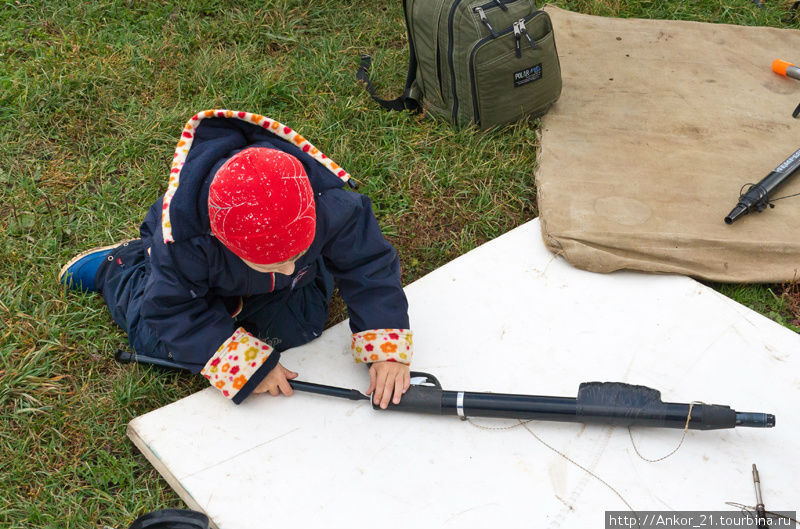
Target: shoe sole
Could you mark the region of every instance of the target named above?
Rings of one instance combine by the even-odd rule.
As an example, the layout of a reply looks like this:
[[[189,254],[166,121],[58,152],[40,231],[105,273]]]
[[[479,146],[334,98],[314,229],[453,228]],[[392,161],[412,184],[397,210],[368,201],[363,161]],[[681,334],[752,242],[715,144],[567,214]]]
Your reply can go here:
[[[135,238],[124,240],[114,244],[100,247],[95,247],[87,250],[79,254],[74,257],[62,267],[59,273],[58,278],[59,283],[61,283],[64,276],[69,268],[74,264],[91,253],[112,249],[135,240],[137,239]]]

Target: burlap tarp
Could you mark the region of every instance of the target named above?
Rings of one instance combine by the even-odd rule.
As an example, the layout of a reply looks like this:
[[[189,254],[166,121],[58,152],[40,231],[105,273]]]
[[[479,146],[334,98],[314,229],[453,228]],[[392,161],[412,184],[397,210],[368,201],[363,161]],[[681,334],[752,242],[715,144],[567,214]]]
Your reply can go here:
[[[800,120],[790,116],[800,99],[800,82],[774,74],[769,66],[776,57],[800,64],[800,31],[676,21],[603,18],[579,14],[548,6],[554,25],[564,84],[562,97],[544,118],[536,180],[543,239],[548,247],[577,267],[601,273],[621,269],[678,273],[706,279],[739,282],[776,282],[794,279],[800,266],[800,196],[776,202],[775,208],[746,216],[729,226],[722,221],[736,203],[742,184],[757,182],[800,147]],[[778,191],[777,197],[800,192],[800,174]]]

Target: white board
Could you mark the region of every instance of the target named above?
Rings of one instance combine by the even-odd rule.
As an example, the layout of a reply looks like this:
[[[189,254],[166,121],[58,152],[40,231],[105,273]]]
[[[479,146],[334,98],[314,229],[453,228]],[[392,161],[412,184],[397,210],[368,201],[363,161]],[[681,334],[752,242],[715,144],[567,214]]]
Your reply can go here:
[[[722,403],[739,410],[775,413],[776,428],[689,432],[677,453],[658,463],[645,462],[634,452],[627,428],[533,421],[528,426],[543,440],[609,483],[636,510],[727,510],[726,501],[754,505],[751,463],[758,464],[767,509],[797,508],[796,476],[800,474],[798,451],[800,379],[798,335],[686,277],[628,272],[600,275],[575,269],[545,250],[536,219],[456,259],[407,287],[415,346],[414,369],[436,374],[445,389],[575,397],[581,381],[618,381],[646,385],[662,391],[663,401]],[[130,421],[129,436],[190,507],[207,513],[219,529],[240,529],[282,526],[310,528],[369,528],[602,527],[605,511],[628,509],[608,487],[539,442],[526,429],[484,430],[456,418],[373,411],[368,403],[297,393],[292,397],[252,396],[237,407],[210,388]],[[282,362],[306,381],[367,390],[366,368],[353,364],[349,352],[349,329],[346,322],[329,329],[314,343],[283,353]],[[681,441],[681,430],[636,428],[632,434],[642,455],[654,459],[669,453]],[[495,427],[515,426],[512,420],[475,419],[478,424]]]

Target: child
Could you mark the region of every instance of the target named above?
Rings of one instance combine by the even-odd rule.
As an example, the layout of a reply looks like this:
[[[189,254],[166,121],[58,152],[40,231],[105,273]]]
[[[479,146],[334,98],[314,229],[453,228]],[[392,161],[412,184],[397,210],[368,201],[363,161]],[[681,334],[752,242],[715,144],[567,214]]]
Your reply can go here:
[[[167,192],[153,204],[140,228],[141,238],[112,247],[94,248],[75,257],[62,269],[58,280],[74,289],[101,292],[115,322],[126,331],[136,361],[168,365],[202,373],[223,395],[238,404],[252,393],[293,394],[288,381],[298,375],[279,364],[280,351],[307,343],[323,333],[335,279],[349,311],[352,336],[351,349],[356,361],[370,364],[368,394],[385,409],[391,400],[397,404],[409,385],[409,365],[412,355],[412,339],[396,250],[383,238],[368,197],[342,189],[351,176],[296,132],[275,121],[256,114],[211,109],[191,117],[176,148]]]

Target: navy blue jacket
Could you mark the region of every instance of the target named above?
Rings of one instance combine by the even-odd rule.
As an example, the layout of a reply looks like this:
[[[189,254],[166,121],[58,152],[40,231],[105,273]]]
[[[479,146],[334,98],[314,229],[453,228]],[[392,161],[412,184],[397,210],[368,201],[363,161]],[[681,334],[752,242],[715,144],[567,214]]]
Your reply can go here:
[[[320,163],[293,144],[262,128],[236,119],[213,118],[203,120],[195,131],[193,143],[180,174],[180,183],[169,204],[170,223],[174,242],[165,243],[162,230],[162,197],[153,204],[140,229],[143,245],[151,252],[141,316],[166,345],[174,361],[193,372],[199,372],[216,351],[234,332],[237,326],[229,311],[231,299],[249,295],[270,294],[277,295],[291,287],[299,288],[315,279],[317,259],[321,256],[327,268],[334,276],[349,311],[351,330],[355,332],[383,328],[408,328],[407,302],[401,284],[399,260],[395,250],[382,234],[367,196],[343,189],[344,182]],[[315,237],[309,249],[296,263],[294,276],[259,272],[250,268],[211,234],[207,202],[210,184],[215,173],[229,157],[249,146],[260,146],[282,150],[298,158],[304,166],[314,192],[317,221]],[[276,351],[269,364],[277,363]]]

